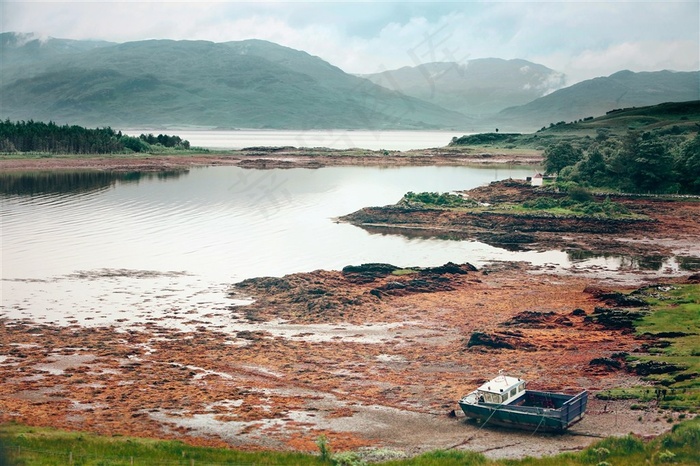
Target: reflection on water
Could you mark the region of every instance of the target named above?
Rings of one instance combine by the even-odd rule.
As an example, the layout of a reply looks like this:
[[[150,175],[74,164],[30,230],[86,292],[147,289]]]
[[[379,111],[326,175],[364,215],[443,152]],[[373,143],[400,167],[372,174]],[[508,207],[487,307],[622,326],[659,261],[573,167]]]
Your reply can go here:
[[[113,186],[118,182],[124,183],[133,182],[138,182],[143,179],[159,179],[163,180],[177,178],[187,173],[187,170],[176,170],[157,172],[143,172],[139,171],[129,172],[99,171],[70,171],[58,170],[56,171],[17,173],[0,173],[0,194],[9,195],[28,195],[59,193],[63,194],[76,193],[85,193],[102,190]]]
[[[455,137],[465,135],[463,131],[366,130],[258,130],[220,130],[198,129],[179,129],[175,130],[171,129],[127,129],[124,133],[136,136],[145,133],[176,132],[180,137],[189,141],[193,147],[202,147],[210,149],[239,149],[262,146],[273,147],[319,147],[335,149],[346,149],[359,148],[373,150],[406,150],[444,147]]]
[[[693,257],[653,255],[643,256],[624,255],[611,253],[601,253],[579,250],[567,250],[566,254],[573,264],[584,264],[588,266],[593,264],[604,265],[609,268],[617,270],[665,271],[675,273],[681,271],[695,271],[700,270],[700,258]]]
[[[694,257],[678,256],[677,258],[681,270],[694,271],[700,271],[700,258]]]
[[[561,251],[511,251],[502,246],[455,237],[429,238],[373,233],[333,220],[367,206],[394,204],[407,192],[467,190],[499,179],[530,177],[537,167],[428,167],[327,167],[313,170],[297,169],[248,170],[237,167],[204,167],[169,173],[58,172],[1,176],[0,202],[2,225],[2,296],[0,318],[42,320],[47,322],[116,325],[124,321],[196,327],[211,310],[225,320],[231,303],[226,296],[227,285],[250,277],[275,276],[320,269],[339,270],[346,266],[379,261],[400,266],[435,266],[450,262],[469,262],[479,267],[494,261],[521,261],[551,269],[574,269],[601,261],[601,269],[616,270],[627,267],[681,267],[671,258],[647,258],[626,262],[622,259],[574,256]]]
[[[580,250],[566,250],[567,254],[572,262],[577,262],[588,261],[592,259],[601,258],[610,261],[618,262],[618,268],[626,270],[644,270],[657,271],[662,269],[673,258],[671,257],[658,255],[640,256],[623,255],[611,253],[602,253]]]

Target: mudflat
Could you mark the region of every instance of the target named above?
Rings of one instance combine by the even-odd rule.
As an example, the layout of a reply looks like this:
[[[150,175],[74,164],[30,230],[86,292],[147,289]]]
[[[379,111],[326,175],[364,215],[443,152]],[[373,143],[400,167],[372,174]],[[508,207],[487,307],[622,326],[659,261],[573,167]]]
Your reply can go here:
[[[334,450],[384,448],[410,455],[441,447],[475,450],[493,457],[524,457],[581,449],[601,437],[631,433],[652,437],[670,429],[677,414],[654,409],[632,410],[630,401],[602,401],[594,395],[604,389],[644,385],[639,377],[614,366],[591,362],[645,350],[645,343],[627,328],[612,328],[587,319],[604,302],[605,290],[625,292],[650,283],[681,283],[692,273],[680,270],[624,271],[605,276],[596,270],[561,271],[502,261],[478,269],[466,263],[421,269],[402,269],[413,264],[352,264],[340,271],[322,270],[279,277],[261,277],[230,285],[231,297],[254,299],[249,305],[232,306],[225,311],[232,324],[241,323],[240,332],[225,332],[203,323],[194,333],[161,326],[155,314],[144,324],[120,327],[54,326],[4,319],[0,328],[0,422],[12,421],[108,434],[180,439],[195,444],[251,449],[267,448],[317,451],[316,438],[325,434]],[[591,394],[587,416],[563,436],[483,427],[464,419],[456,400],[500,371],[528,380],[529,388],[569,392],[588,390]],[[696,200],[642,201],[630,198],[624,202],[651,218],[647,226],[608,233],[579,231],[532,233],[534,240],[520,247],[564,247],[567,242],[597,250],[609,239],[629,254],[661,253],[699,257],[696,227],[700,206]],[[93,159],[64,159],[3,160],[0,169],[115,168],[107,158]],[[171,168],[170,163],[207,164],[226,163],[206,158],[156,158],[157,163],[138,161],[139,166]],[[503,184],[474,191],[473,196],[497,195]]]
[[[7,156],[0,158],[0,170],[13,171],[67,169],[115,170],[122,171],[157,171],[208,165],[231,165],[257,169],[282,168],[319,168],[325,166],[365,165],[370,166],[447,165],[461,165],[490,163],[505,164],[537,164],[542,162],[541,151],[523,150],[478,151],[470,148],[440,148],[405,151],[378,151],[355,149],[347,150],[294,148],[290,147],[257,147],[233,151],[175,155],[144,154],[99,156],[59,155],[47,157],[21,157]]]

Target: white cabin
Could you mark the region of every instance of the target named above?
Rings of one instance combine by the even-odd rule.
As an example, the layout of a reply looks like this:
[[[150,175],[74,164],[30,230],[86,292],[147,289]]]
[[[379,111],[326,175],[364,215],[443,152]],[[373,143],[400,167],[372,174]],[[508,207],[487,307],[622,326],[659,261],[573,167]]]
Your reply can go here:
[[[505,404],[509,403],[520,396],[525,392],[525,381],[519,378],[511,377],[503,375],[499,376],[483,384],[474,392],[479,402],[483,401],[488,403]]]

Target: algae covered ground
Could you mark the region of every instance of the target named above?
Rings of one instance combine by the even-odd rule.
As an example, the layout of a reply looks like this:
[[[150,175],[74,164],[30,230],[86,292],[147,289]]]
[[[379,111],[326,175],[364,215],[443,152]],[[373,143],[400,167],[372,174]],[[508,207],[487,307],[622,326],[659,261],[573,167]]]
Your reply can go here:
[[[639,337],[645,339],[646,353],[625,355],[628,368],[654,384],[653,388],[648,386],[609,390],[598,395],[612,399],[635,399],[639,401],[637,409],[647,409],[651,404],[663,409],[696,413],[700,407],[700,284],[656,285],[640,288],[629,295],[634,298],[638,298],[642,304],[640,316],[634,323],[634,327]]]

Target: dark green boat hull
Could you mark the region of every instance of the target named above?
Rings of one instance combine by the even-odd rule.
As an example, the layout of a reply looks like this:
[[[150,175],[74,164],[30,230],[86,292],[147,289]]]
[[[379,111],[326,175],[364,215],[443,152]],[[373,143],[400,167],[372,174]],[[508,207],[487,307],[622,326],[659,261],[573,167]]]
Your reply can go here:
[[[573,396],[561,394],[545,392],[526,391],[524,396],[518,400],[522,404],[511,404],[507,405],[484,402],[474,403],[465,403],[460,401],[459,405],[467,417],[479,420],[486,425],[496,425],[541,432],[563,432],[571,426],[582,419],[586,408],[588,395],[585,391]]]

